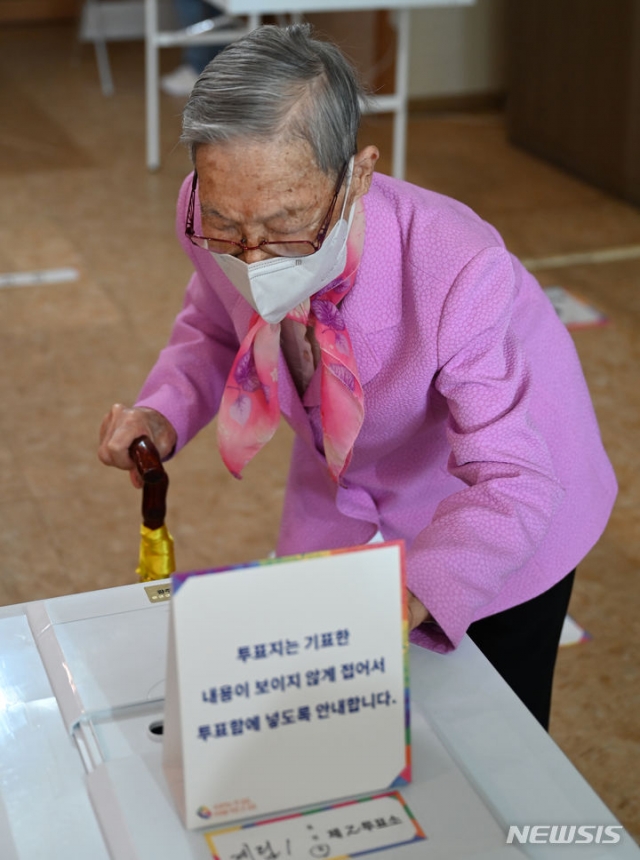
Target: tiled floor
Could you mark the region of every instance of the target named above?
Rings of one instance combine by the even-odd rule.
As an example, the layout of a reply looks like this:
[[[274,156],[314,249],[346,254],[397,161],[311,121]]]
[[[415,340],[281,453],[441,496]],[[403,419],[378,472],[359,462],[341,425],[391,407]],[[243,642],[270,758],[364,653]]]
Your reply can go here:
[[[189,162],[177,145],[180,103],[162,101],[162,171],[152,175],[145,170],[142,50],[140,44],[118,44],[111,49],[116,87],[113,99],[101,96],[91,49],[76,46],[73,27],[0,28],[0,273],[72,265],[81,271],[77,283],[0,290],[0,435],[0,604],[132,582],[136,563],[139,499],[124,475],[100,466],[94,453],[102,413],[116,400],[130,403],[166,337],[190,270],[171,232],[175,195]],[[551,734],[630,831],[640,838],[640,667],[640,620],[637,578],[640,567],[640,361],[640,258],[623,262],[565,267],[538,272],[542,284],[560,284],[590,299],[612,319],[608,327],[577,332],[575,337],[600,419],[603,436],[620,480],[620,497],[605,536],[581,566],[570,610],[594,639],[560,652]],[[509,146],[499,114],[411,118],[408,179],[460,198],[497,226],[514,252],[529,259],[640,243],[640,211]],[[265,555],[274,545],[291,438],[284,426],[239,483],[230,478],[217,458],[211,428],[201,434],[170,466],[169,524],[175,536],[180,569],[232,563]],[[362,137],[383,147],[382,171],[390,169],[390,125],[384,118],[368,121]],[[167,52],[162,60],[169,68],[175,57]]]

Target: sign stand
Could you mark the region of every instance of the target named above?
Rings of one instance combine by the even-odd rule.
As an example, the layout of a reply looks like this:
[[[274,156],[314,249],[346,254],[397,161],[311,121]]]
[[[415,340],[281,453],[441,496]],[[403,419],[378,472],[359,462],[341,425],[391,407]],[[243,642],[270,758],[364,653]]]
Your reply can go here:
[[[410,782],[408,667],[408,634],[402,542],[389,543],[269,561],[250,566],[172,577],[163,764],[166,778],[185,826],[192,829],[255,818],[377,792]]]

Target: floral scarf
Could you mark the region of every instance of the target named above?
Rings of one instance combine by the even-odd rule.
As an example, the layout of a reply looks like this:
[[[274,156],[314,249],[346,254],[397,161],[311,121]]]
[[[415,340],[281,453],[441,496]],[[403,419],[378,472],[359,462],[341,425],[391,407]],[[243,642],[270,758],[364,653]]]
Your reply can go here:
[[[331,476],[337,483],[348,467],[364,417],[363,393],[350,339],[339,304],[353,286],[362,250],[364,231],[364,213],[361,209],[354,220],[348,241],[347,263],[341,276],[288,314],[287,318],[312,329],[320,351],[321,377],[321,415],[324,453]],[[251,319],[248,333],[240,346],[227,380],[218,417],[218,445],[225,465],[235,477],[240,478],[243,468],[273,436],[279,423],[280,411],[278,396],[278,361],[280,350],[280,324],[268,323],[255,312]]]

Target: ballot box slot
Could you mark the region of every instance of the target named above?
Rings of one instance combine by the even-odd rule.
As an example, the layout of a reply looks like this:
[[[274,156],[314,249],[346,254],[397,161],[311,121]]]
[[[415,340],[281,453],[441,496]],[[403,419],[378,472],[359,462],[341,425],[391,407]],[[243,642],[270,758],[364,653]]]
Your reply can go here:
[[[151,735],[161,741],[164,733],[164,720],[159,721],[154,721],[149,724],[149,731]]]

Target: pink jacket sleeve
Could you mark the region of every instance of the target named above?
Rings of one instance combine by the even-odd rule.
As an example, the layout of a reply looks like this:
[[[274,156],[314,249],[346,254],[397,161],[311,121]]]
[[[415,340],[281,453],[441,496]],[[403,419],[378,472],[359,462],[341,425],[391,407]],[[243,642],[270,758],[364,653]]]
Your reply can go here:
[[[440,502],[429,525],[416,538],[407,557],[410,587],[435,616],[439,626],[423,625],[411,638],[429,647],[444,651],[458,644],[469,624],[482,614],[482,608],[493,601],[513,573],[522,569],[539,548],[565,492],[557,479],[548,446],[534,423],[529,406],[531,394],[529,370],[522,346],[511,324],[515,295],[514,273],[508,253],[497,247],[479,253],[462,271],[443,305],[438,334],[439,372],[435,386],[446,399],[449,411],[447,437],[452,449],[447,469],[467,486]]]
[[[227,312],[213,291],[204,284],[198,272],[192,275],[186,293],[183,308],[174,323],[168,344],[161,352],[139,395],[136,405],[153,408],[166,417],[176,430],[178,438],[176,451],[180,449],[207,424],[211,421],[217,412],[226,380],[238,348],[238,341]]]
[[[140,393],[136,405],[153,408],[170,421],[177,433],[176,451],[180,449],[214,418],[218,410],[227,377],[239,346],[235,329],[227,309],[216,292],[207,281],[192,253],[194,249],[184,235],[184,225],[191,185],[192,173],[183,180],[176,207],[176,234],[185,252],[192,260],[195,270],[189,281],[181,311],[175,319],[168,344],[161,352]]]

